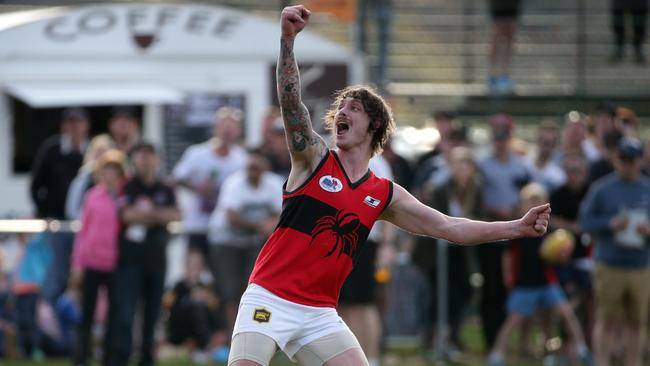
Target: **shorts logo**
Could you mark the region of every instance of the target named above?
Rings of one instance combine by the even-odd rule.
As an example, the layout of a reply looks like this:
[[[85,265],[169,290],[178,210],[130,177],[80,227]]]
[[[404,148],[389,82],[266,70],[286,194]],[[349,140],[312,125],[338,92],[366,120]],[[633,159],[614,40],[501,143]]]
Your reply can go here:
[[[343,189],[343,186],[341,181],[337,178],[333,177],[329,175],[325,175],[327,176],[322,176],[319,181],[319,184],[322,189],[326,191],[334,193],[339,192]]]
[[[381,200],[375,198],[370,196],[366,196],[364,200],[364,203],[376,209],[381,202]]]
[[[253,320],[259,323],[266,323],[270,322],[271,314],[272,313],[263,308],[256,308],[253,315]]]

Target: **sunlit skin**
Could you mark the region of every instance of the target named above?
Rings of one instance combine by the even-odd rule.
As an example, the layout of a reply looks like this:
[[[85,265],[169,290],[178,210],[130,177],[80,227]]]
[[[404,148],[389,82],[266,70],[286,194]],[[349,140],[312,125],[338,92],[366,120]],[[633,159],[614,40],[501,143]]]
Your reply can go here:
[[[102,183],[106,185],[110,192],[117,194],[123,183],[124,179],[123,171],[117,166],[113,164],[109,164],[100,170],[100,178]]]
[[[362,103],[358,100],[348,97],[341,102],[335,115],[335,145],[341,150],[350,150],[357,148],[368,146],[372,139],[372,135],[369,129],[370,123],[369,117],[365,111]]]

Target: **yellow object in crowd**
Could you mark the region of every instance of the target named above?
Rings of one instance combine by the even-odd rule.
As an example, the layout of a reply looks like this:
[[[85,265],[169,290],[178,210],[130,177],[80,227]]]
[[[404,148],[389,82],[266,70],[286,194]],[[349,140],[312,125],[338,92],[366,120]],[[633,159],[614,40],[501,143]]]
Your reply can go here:
[[[575,245],[575,239],[573,235],[570,231],[563,229],[558,229],[545,237],[540,248],[540,255],[544,261],[554,264],[559,264],[567,262],[571,256]]]

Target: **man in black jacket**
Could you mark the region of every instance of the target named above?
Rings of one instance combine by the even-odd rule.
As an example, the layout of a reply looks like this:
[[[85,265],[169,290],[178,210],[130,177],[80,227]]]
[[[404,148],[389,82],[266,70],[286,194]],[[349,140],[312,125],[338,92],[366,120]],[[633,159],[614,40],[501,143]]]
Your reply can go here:
[[[30,190],[31,196],[36,208],[36,217],[50,219],[65,219],[65,205],[68,189],[82,164],[85,151],[87,146],[89,126],[89,119],[86,111],[78,108],[71,108],[63,111],[61,123],[61,133],[46,139],[40,147],[33,164]],[[53,254],[53,261],[43,288],[43,295],[45,299],[53,303],[64,290],[69,272],[69,258],[72,250],[73,238],[73,233],[53,233],[50,237],[50,243]]]

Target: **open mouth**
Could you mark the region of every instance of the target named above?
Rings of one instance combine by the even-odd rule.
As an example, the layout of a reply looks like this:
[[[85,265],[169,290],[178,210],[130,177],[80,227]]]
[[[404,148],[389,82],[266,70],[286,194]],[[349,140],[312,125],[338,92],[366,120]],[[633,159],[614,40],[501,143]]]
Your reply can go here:
[[[348,131],[350,128],[349,124],[345,121],[341,120],[336,122],[336,129],[337,135],[340,135]]]

